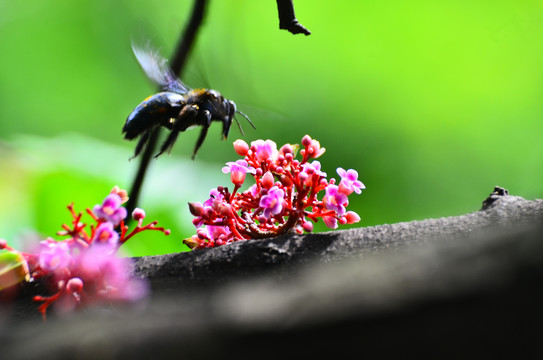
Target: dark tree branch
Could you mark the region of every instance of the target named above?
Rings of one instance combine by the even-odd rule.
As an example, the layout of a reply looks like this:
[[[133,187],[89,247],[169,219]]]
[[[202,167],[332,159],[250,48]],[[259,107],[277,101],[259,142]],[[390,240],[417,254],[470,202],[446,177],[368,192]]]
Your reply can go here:
[[[195,41],[196,35],[203,21],[207,0],[195,0],[190,19],[179,41],[175,52],[171,61],[171,68],[176,76],[180,76],[188,58],[188,55]],[[140,164],[131,189],[129,193],[130,197],[126,205],[128,215],[126,223],[131,222],[131,214],[137,205],[143,182],[150,160],[155,150],[157,141],[159,137],[161,128],[157,127],[151,134],[141,158]]]
[[[281,29],[287,30],[293,34],[297,34],[302,33],[310,36],[311,32],[301,24],[298,21],[295,16],[293,0],[277,0],[278,13],[280,22],[279,27]]]

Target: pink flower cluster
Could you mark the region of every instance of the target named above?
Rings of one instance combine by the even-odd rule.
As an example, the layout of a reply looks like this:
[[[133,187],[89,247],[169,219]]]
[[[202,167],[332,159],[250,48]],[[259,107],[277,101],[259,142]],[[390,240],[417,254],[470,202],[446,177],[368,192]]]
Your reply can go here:
[[[38,254],[22,253],[28,264],[30,281],[42,278],[46,279],[45,283],[50,285],[50,296],[35,296],[33,300],[43,302],[38,308],[45,318],[47,308],[53,303],[62,311],[68,311],[78,307],[95,303],[115,301],[135,301],[146,295],[148,288],[145,281],[130,276],[131,259],[117,257],[116,252],[122,244],[141,231],[150,230],[160,231],[168,235],[170,231],[157,226],[157,221],[144,225],[145,212],[137,207],[131,216],[138,223],[130,233],[124,222],[128,211],[121,205],[127,200],[126,191],[115,187],[102,203],[86,210],[94,223],[88,227],[86,223],[80,222],[84,213],[75,213],[73,204],[67,205],[72,217],[71,226],[64,224],[57,235],[68,236],[65,240],[59,241],[49,238],[40,242]],[[0,248],[16,251],[3,242]]]
[[[197,229],[197,233],[183,242],[192,249],[212,247],[238,241],[275,236],[292,231],[300,233],[313,231],[313,223],[321,218],[328,227],[334,229],[340,224],[351,224],[360,221],[360,217],[355,212],[346,210],[348,203],[348,196],[354,192],[360,194],[365,187],[358,179],[358,173],[354,170],[336,169],[340,178],[339,185],[333,178],[328,181],[319,161],[313,159],[320,157],[325,151],[318,142],[307,135],[302,138],[301,160],[295,159],[299,145],[285,144],[278,151],[276,143],[270,140],[259,140],[252,142],[250,146],[242,140],[235,140],[234,147],[236,153],[245,158],[229,163],[222,169],[223,173],[229,173],[234,187],[232,193],[225,187],[218,187],[210,191],[210,198],[203,203],[189,203],[189,209],[195,217],[193,222]],[[245,192],[238,192],[245,180],[248,173],[256,180]],[[323,190],[325,194],[319,201],[318,194]]]

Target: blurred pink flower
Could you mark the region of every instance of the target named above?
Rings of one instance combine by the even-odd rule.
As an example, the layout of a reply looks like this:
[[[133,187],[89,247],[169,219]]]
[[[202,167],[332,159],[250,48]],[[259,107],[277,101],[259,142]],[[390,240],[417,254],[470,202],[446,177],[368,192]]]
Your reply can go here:
[[[115,226],[119,225],[122,220],[127,216],[127,212],[125,208],[121,206],[122,202],[121,198],[118,194],[114,193],[110,193],[104,200],[101,205],[95,205],[93,209],[96,216],[102,220],[110,222]]]

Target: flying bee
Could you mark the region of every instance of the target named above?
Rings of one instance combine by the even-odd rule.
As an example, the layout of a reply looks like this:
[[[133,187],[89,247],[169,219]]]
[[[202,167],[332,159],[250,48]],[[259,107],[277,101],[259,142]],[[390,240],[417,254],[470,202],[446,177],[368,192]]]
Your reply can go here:
[[[125,135],[125,139],[130,140],[140,137],[135,149],[134,157],[138,156],[149,139],[151,132],[160,125],[171,131],[154,158],[159,156],[166,151],[171,151],[179,133],[195,126],[203,126],[197,140],[192,157],[194,159],[206,136],[212,121],[219,121],[223,123],[222,132],[223,139],[227,138],[233,119],[235,119],[243,136],[243,130],[235,115],[237,113],[244,117],[255,128],[249,117],[238,110],[234,102],[225,98],[217,91],[210,89],[190,89],[177,77],[168,65],[166,60],[155,51],[149,47],[145,50],[133,44],[132,49],[140,65],[148,77],[154,82],[160,86],[162,91],[147,98],[134,109],[127,119],[122,131]]]

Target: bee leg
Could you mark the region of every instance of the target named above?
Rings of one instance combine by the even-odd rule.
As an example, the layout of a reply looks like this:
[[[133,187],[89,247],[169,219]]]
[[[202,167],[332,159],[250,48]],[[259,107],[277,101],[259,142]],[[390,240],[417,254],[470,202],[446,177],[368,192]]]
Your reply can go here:
[[[159,152],[153,157],[156,158],[166,151],[170,152],[176,140],[179,133],[178,131],[174,130],[172,131],[171,131],[169,135],[162,145]]]
[[[204,123],[201,131],[196,143],[192,158],[194,160],[197,152],[200,147],[205,139],[206,136],[209,128],[211,124],[211,114],[209,111],[205,110],[203,113],[204,117]]]
[[[144,146],[147,142],[149,138],[150,134],[150,131],[145,131],[141,136],[136,146],[134,155],[129,159],[131,160],[136,157],[140,154]]]

